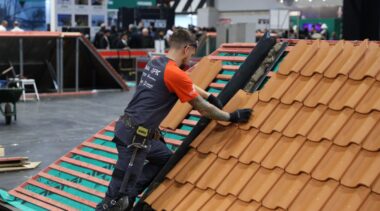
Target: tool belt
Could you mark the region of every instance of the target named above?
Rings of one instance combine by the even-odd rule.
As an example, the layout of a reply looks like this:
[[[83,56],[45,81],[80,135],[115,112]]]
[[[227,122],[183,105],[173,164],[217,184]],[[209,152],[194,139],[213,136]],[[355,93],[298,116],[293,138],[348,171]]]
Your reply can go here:
[[[121,117],[120,116],[120,121],[122,121],[125,125],[127,127],[131,128],[135,130],[135,135],[147,140],[158,140],[161,138],[161,134],[158,128],[154,129],[152,129],[146,128],[140,125],[135,124],[133,120],[129,117],[125,115]]]

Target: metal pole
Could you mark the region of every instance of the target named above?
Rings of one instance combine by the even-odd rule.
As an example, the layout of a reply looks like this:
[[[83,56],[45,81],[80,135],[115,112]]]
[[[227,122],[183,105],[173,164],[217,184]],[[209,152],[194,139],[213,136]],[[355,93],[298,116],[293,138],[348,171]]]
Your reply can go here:
[[[20,70],[20,78],[22,78],[24,74],[23,54],[23,40],[21,37],[19,40],[19,58],[20,62],[19,60]]]
[[[63,60],[64,56],[63,51],[63,39],[61,36],[60,41],[60,63],[61,75],[61,79],[60,77],[61,83],[60,92],[63,92],[64,84],[64,69]]]
[[[58,85],[57,88],[57,92],[59,92],[60,86],[60,63],[59,65],[60,61],[60,57],[59,53],[60,55],[59,46],[60,48],[59,42],[59,38],[57,38],[56,41],[56,80]]]
[[[50,0],[50,31],[55,32],[57,27],[57,19],[56,4],[56,0]]]
[[[79,38],[76,38],[76,52],[75,57],[76,55],[75,64],[75,89],[77,93],[79,90]]]

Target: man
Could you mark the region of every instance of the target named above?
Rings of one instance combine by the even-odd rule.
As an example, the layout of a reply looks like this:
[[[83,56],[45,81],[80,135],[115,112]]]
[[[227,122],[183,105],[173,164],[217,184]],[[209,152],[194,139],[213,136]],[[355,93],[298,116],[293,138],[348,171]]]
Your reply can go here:
[[[1,23],[0,28],[0,32],[4,32],[7,31],[8,22],[5,20],[4,19]]]
[[[104,35],[104,31],[106,30],[106,26],[103,22],[100,26],[100,28],[98,32],[96,33],[93,41],[93,45],[97,48],[99,48],[101,39],[102,39]]]
[[[14,24],[14,28],[10,31],[13,32],[24,32],[24,30],[20,28],[20,23],[18,21],[14,21],[13,26]]]
[[[146,188],[155,176],[168,160],[172,154],[163,142],[159,141],[159,136],[158,127],[160,123],[168,113],[179,98],[181,102],[188,102],[205,117],[216,120],[229,121],[236,123],[248,121],[251,114],[251,109],[241,109],[231,113],[220,110],[218,107],[222,107],[220,102],[216,97],[194,85],[188,75],[178,67],[187,64],[196,51],[196,41],[186,29],[176,29],[171,37],[169,51],[167,55],[150,61],[145,68],[135,94],[126,109],[124,114],[117,122],[115,128],[115,137],[113,140],[116,144],[118,152],[118,159],[106,194],[106,198],[97,206],[97,210],[131,210],[136,197],[139,194]],[[149,162],[144,165],[145,159]]]
[[[148,28],[144,28],[143,27],[141,40],[142,48],[154,48],[154,40],[149,33],[149,29]]]
[[[109,50],[111,47],[111,43],[109,39],[110,35],[110,30],[106,29],[104,31],[103,37],[100,39],[98,49],[105,49]]]
[[[128,35],[127,33],[123,33],[117,41],[115,45],[115,49],[124,49],[128,48]]]

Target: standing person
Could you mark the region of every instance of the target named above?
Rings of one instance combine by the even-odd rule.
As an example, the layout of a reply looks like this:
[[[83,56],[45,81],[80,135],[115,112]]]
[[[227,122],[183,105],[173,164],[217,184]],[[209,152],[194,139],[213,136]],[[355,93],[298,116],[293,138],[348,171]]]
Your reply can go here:
[[[118,40],[115,46],[115,49],[123,49],[128,48],[128,35],[127,33],[123,33]]]
[[[142,32],[141,41],[141,47],[144,48],[154,48],[154,40],[149,33],[149,32],[148,28],[143,28]]]
[[[18,21],[14,21],[13,26],[15,27],[10,31],[13,32],[24,32],[24,30],[20,28],[20,23]]]
[[[100,28],[98,32],[96,33],[94,38],[93,45],[97,48],[99,48],[101,39],[102,39],[104,35],[104,31],[106,30],[106,26],[103,22],[100,26]]]
[[[99,48],[100,49],[110,49],[111,47],[111,43],[109,38],[110,36],[110,30],[106,29],[107,30],[104,30],[103,36],[100,40],[98,49]]]
[[[3,32],[7,31],[8,23],[6,20],[3,20],[1,23],[0,27],[0,31]]]
[[[196,51],[196,41],[186,29],[176,29],[171,37],[168,55],[150,60],[145,68],[135,94],[124,111],[124,115],[116,122],[114,143],[115,141],[118,152],[118,159],[104,200],[97,205],[97,210],[128,210],[132,209],[136,196],[144,190],[169,159],[172,153],[166,146],[164,142],[159,141],[160,134],[158,130],[158,126],[174,105],[179,98],[181,102],[188,102],[205,117],[216,120],[229,121],[236,123],[243,122],[247,122],[251,114],[252,109],[240,109],[230,113],[220,110],[222,106],[221,102],[211,94],[196,86],[185,72],[178,67],[184,64],[187,64]],[[144,165],[146,158],[148,163]]]

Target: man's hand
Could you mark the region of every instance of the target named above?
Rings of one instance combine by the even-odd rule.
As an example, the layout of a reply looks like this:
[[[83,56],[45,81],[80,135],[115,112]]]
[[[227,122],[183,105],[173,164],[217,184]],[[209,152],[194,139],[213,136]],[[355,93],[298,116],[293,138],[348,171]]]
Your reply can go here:
[[[244,123],[248,121],[252,113],[252,109],[239,109],[235,111],[231,113],[230,112],[230,117],[229,121],[235,123]]]
[[[213,105],[220,109],[224,108],[223,107],[223,104],[222,103],[218,98],[211,94],[210,94],[208,98],[207,99],[208,102]]]

